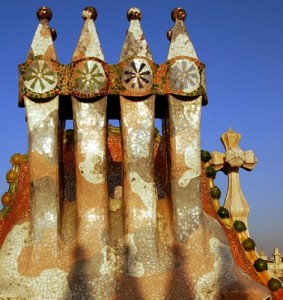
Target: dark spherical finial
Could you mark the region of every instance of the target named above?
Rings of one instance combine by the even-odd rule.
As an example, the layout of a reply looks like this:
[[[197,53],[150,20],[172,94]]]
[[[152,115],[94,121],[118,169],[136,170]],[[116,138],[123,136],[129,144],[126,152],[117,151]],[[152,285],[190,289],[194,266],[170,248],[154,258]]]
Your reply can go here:
[[[37,17],[39,20],[43,20],[45,19],[49,21],[52,19],[52,13],[51,9],[47,8],[49,7],[42,6],[44,7],[39,8],[37,12]]]
[[[98,15],[97,10],[93,7],[88,7],[84,8],[84,9],[82,13],[82,16],[84,20],[89,19],[93,19],[95,21]]]
[[[141,20],[142,15],[140,9],[135,7],[133,7],[129,9],[127,13],[127,17],[129,21],[134,20]]]
[[[175,22],[177,20],[181,20],[185,21],[186,17],[186,11],[184,9],[180,8],[176,8],[172,11],[171,16],[172,20]]]
[[[50,27],[51,36],[53,41],[55,41],[57,37],[57,33],[55,29],[51,28]]]
[[[171,29],[167,31],[167,38],[170,42],[171,41],[173,30],[173,28],[171,28]]]

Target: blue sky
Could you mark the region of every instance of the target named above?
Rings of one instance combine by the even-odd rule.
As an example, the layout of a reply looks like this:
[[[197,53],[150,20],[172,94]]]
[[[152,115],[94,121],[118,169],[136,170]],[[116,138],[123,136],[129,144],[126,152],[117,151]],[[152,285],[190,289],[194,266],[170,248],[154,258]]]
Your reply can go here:
[[[35,14],[39,7],[45,5],[53,10],[53,18],[49,25],[57,30],[58,37],[55,43],[58,59],[62,63],[70,62],[83,25],[81,11],[86,6],[95,6],[99,13],[96,26],[107,63],[118,63],[128,24],[125,14],[132,5],[142,9],[142,27],[156,64],[166,61],[168,46],[166,33],[173,25],[170,16],[171,10],[176,7],[183,7],[187,12],[186,25],[200,60],[207,65],[207,80],[209,105],[203,108],[201,134],[202,149],[224,151],[219,137],[230,128],[242,134],[241,149],[246,150],[253,149],[259,161],[253,172],[240,171],[240,178],[243,192],[250,205],[249,225],[251,236],[256,242],[258,249],[262,245],[269,255],[274,247],[280,247],[283,253],[283,180],[282,176],[283,168],[283,95],[283,0],[277,0],[199,0],[195,1],[173,0],[115,0],[81,1],[75,0],[47,0],[43,1],[21,0],[13,0],[1,4],[2,11],[0,21],[1,54],[0,91],[0,195],[4,193],[8,187],[4,177],[10,166],[9,157],[16,152],[27,153],[27,129],[25,121],[25,110],[17,107],[18,89],[18,77],[17,64],[24,62],[38,23]],[[226,190],[224,176],[215,182],[222,187],[223,198]]]

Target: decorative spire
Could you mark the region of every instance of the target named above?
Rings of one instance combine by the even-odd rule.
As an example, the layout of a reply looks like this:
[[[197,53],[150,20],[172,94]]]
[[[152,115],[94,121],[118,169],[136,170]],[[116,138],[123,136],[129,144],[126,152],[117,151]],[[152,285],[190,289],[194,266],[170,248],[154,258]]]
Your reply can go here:
[[[104,60],[104,56],[101,47],[100,43],[95,26],[94,21],[96,20],[97,16],[97,12],[95,8],[93,7],[87,7],[82,11],[82,16],[85,21],[84,27],[83,28],[75,51],[73,55],[73,61],[86,57],[95,57]]]
[[[190,38],[186,29],[183,22],[186,18],[186,13],[184,9],[180,8],[176,8],[171,12],[171,17],[175,24],[172,32],[168,33],[167,35],[171,42],[170,41],[170,46],[167,58],[169,60],[175,57],[180,56],[185,56],[192,57],[198,59],[194,48],[190,40]]]
[[[140,9],[136,8],[137,7],[133,7],[129,9],[127,13],[127,17],[130,22],[130,24],[126,37],[120,58],[120,61],[122,61],[129,57],[136,56],[141,56],[149,58],[147,59],[152,59],[152,56],[140,25],[141,13]]]
[[[38,26],[32,42],[30,50],[28,54],[28,59],[41,55],[55,60],[57,59],[53,41],[57,35],[54,29],[50,29],[49,24],[49,22],[52,18],[52,12],[48,7],[42,6],[37,12],[37,17],[39,20],[39,24]]]
[[[107,81],[106,76],[104,69],[102,65],[98,60],[104,61],[104,56],[101,47],[99,39],[97,33],[94,22],[97,17],[97,12],[95,8],[91,7],[87,7],[82,11],[82,16],[85,21],[76,49],[73,55],[72,61],[75,62],[75,68],[72,74],[71,82],[74,88],[73,95],[80,97],[86,97],[91,98],[98,94],[104,89]],[[81,61],[77,61],[81,59]]]

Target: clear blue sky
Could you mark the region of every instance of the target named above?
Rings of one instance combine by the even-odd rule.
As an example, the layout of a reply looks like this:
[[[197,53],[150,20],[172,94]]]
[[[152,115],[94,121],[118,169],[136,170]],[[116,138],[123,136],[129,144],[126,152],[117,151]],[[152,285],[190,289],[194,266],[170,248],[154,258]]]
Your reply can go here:
[[[168,45],[165,32],[173,26],[170,16],[172,8],[180,6],[187,11],[186,25],[200,60],[207,65],[207,80],[209,105],[203,108],[201,140],[203,149],[224,151],[218,137],[230,127],[242,134],[241,146],[243,150],[254,149],[259,161],[255,169],[251,172],[241,171],[242,190],[249,203],[251,211],[249,221],[251,237],[255,240],[258,248],[262,245],[269,255],[273,247],[279,247],[283,250],[283,134],[283,0],[197,0],[192,1],[184,0],[139,0],[135,1],[123,0],[100,0],[96,1],[72,0],[47,0],[43,1],[21,0],[1,2],[0,35],[1,39],[0,106],[0,134],[1,138],[0,157],[0,195],[4,193],[8,187],[4,177],[10,166],[9,157],[16,152],[27,153],[27,129],[25,121],[25,110],[17,107],[18,89],[18,79],[17,64],[24,62],[38,23],[35,14],[38,8],[44,4],[53,10],[53,18],[50,25],[57,30],[58,37],[55,44],[59,61],[66,64],[70,61],[83,25],[81,11],[86,6],[96,6],[99,15],[96,24],[106,61],[111,64],[118,61],[128,24],[125,14],[129,7],[134,6],[139,7],[143,12],[142,27],[156,63],[161,63],[166,60]],[[227,187],[223,187],[223,196]]]

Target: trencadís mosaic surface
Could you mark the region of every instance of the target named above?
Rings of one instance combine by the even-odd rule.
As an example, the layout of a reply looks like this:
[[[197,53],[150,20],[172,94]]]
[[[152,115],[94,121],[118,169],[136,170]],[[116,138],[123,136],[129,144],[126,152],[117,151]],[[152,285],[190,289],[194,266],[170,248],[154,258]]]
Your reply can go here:
[[[133,35],[129,35],[123,48],[122,60],[116,65],[110,65],[100,59],[96,56],[89,56],[74,60],[69,64],[61,64],[53,58],[45,55],[30,55],[27,61],[23,64],[19,65],[20,81],[21,83],[19,105],[24,106],[23,100],[24,96],[34,99],[45,99],[53,97],[56,95],[73,95],[83,99],[87,99],[100,96],[110,95],[143,96],[151,94],[161,95],[172,94],[190,97],[203,96],[203,104],[207,103],[205,83],[205,65],[198,60],[195,56],[185,55],[178,55],[171,59],[168,59],[165,64],[158,65],[153,62],[151,58],[144,55],[143,51],[136,52],[143,47],[139,44],[145,43],[144,36],[140,33],[139,40]],[[41,23],[50,20],[52,16],[46,13],[42,14],[38,13],[38,17]],[[184,35],[185,29],[182,25],[175,34]],[[85,16],[84,12],[84,20],[95,19],[97,14]],[[140,21],[134,16],[129,14],[129,21]],[[183,15],[176,18],[180,22],[184,20],[185,16]],[[133,30],[139,31],[141,27],[137,26]],[[50,32],[50,41],[52,38],[52,32]],[[135,48],[134,44],[138,45],[136,50]]]
[[[1,198],[11,210],[5,208],[0,223],[1,240],[0,259],[0,299],[140,299],[212,299],[264,299],[272,294],[262,283],[257,273],[247,258],[234,230],[220,226],[233,221],[220,222],[209,200],[219,197],[219,192],[212,182],[204,177],[214,175],[215,171],[208,161],[201,161],[200,138],[200,120],[202,105],[207,103],[205,87],[205,67],[199,60],[184,24],[186,13],[182,8],[175,8],[171,15],[175,26],[168,34],[170,42],[166,63],[158,65],[152,59],[150,48],[141,29],[141,10],[132,7],[127,14],[129,25],[118,64],[112,65],[105,61],[95,26],[97,11],[91,7],[85,8],[82,13],[84,24],[79,40],[69,65],[58,62],[53,41],[57,33],[48,26],[53,14],[49,8],[43,7],[37,13],[39,23],[25,63],[19,66],[19,80],[20,88],[19,105],[26,109],[29,144],[28,159],[18,154],[12,158],[13,168],[7,176],[11,189]],[[155,130],[155,119],[159,112],[162,117],[163,127],[162,138]],[[108,123],[113,109],[119,122],[119,128],[113,129]],[[243,246],[246,251],[254,251],[254,243],[244,236]],[[225,209],[219,207],[218,216],[226,220],[230,216]],[[64,130],[66,118],[73,119],[73,130]],[[274,290],[279,290],[278,282],[274,279],[269,287]],[[237,230],[244,230],[246,224],[238,223]],[[70,111],[64,115],[66,107]]]

